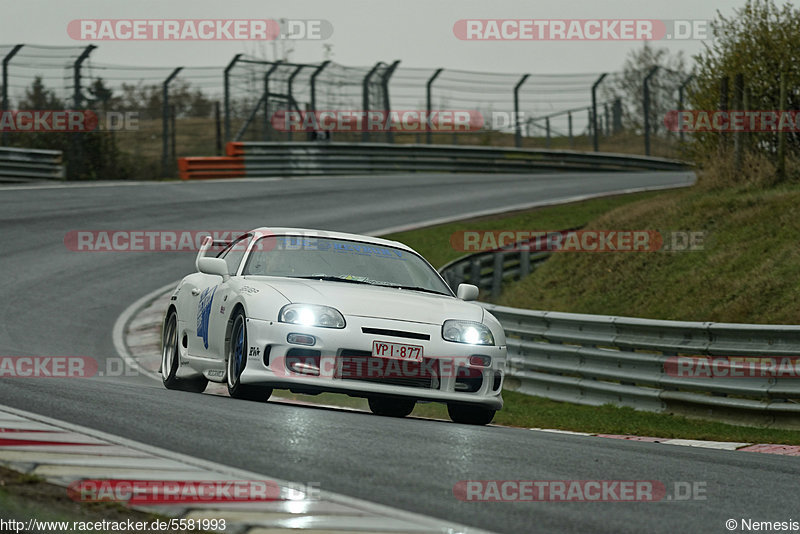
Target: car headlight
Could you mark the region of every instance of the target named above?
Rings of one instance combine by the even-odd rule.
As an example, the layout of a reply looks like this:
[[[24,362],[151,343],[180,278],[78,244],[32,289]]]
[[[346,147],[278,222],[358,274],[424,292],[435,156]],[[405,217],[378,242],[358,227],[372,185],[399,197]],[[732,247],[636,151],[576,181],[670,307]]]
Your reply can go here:
[[[448,320],[444,322],[442,329],[442,336],[444,340],[461,343],[476,345],[494,345],[494,339],[490,329],[484,324],[470,321],[454,320]]]
[[[345,321],[343,315],[337,310],[331,307],[319,305],[301,304],[288,304],[280,310],[278,318],[279,322],[310,326],[341,329],[345,327]]]

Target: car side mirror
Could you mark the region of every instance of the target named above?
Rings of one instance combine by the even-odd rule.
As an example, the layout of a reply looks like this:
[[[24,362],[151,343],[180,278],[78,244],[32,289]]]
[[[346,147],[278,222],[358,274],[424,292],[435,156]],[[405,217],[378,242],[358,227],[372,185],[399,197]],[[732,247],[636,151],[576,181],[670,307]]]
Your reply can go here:
[[[203,257],[197,260],[198,269],[201,273],[222,276],[223,281],[227,281],[230,277],[227,264],[223,258]]]
[[[476,285],[466,284],[463,283],[458,285],[457,292],[457,297],[465,301],[472,301],[477,300],[479,293],[479,289]]]

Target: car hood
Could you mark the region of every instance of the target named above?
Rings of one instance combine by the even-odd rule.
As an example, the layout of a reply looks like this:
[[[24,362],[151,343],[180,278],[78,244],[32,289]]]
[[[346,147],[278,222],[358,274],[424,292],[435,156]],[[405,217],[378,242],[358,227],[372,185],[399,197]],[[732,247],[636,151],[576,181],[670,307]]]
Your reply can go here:
[[[290,302],[333,306],[346,316],[361,316],[441,325],[445,319],[459,319],[480,322],[483,317],[483,308],[473,303],[466,302],[451,296],[438,295],[417,291],[339,282],[312,280],[297,280],[247,276],[248,285],[265,285],[280,293]]]

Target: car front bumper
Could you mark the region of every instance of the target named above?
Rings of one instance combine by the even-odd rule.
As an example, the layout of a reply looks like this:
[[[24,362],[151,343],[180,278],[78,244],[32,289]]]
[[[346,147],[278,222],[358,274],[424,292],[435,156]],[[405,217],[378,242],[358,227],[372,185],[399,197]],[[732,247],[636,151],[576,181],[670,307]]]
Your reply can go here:
[[[279,389],[314,392],[331,391],[357,396],[393,396],[440,402],[478,405],[499,411],[503,404],[501,392],[505,370],[506,346],[469,345],[445,341],[441,336],[441,325],[354,316],[348,316],[345,329],[321,328],[254,319],[247,319],[247,362],[240,379],[243,384],[262,385]],[[372,357],[374,341],[422,347],[423,363]],[[303,345],[286,341],[289,334],[314,336],[314,345]],[[469,364],[471,356],[489,357],[492,362],[486,366]]]

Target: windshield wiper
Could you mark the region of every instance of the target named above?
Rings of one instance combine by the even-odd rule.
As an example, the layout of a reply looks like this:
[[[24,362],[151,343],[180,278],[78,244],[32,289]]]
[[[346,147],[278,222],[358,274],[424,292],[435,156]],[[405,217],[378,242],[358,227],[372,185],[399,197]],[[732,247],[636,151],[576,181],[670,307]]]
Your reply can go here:
[[[388,284],[375,284],[384,287],[395,288],[399,289],[420,291],[435,294],[449,296],[445,293],[431,289],[417,286],[400,285]]]
[[[292,276],[287,278],[300,279],[307,279],[329,281],[341,282],[358,284],[375,285],[371,283],[366,281],[354,279],[350,279],[341,277],[325,275],[311,275],[309,276]]]

